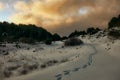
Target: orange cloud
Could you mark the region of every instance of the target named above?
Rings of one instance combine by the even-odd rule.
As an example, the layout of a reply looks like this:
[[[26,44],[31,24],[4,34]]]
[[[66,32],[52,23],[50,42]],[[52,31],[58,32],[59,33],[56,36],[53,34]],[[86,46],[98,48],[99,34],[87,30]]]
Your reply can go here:
[[[14,6],[14,9],[18,11],[23,11],[30,10],[30,5],[29,4],[24,2],[25,1],[17,1]]]
[[[119,14],[120,12],[120,8],[119,10],[120,4],[119,6],[120,2],[119,0],[83,0],[33,0],[30,2],[26,2],[23,0],[15,3],[14,6],[15,10],[18,11],[18,12],[12,15],[11,18],[12,21],[18,24],[20,23],[29,24],[35,24],[39,26],[42,26],[52,32],[64,33],[61,35],[67,34],[72,31],[76,29],[85,29],[86,27],[93,26],[103,26],[101,27],[107,26],[108,21],[114,16]],[[64,31],[63,29],[65,29],[65,33]],[[66,32],[67,31],[69,32]]]
[[[3,3],[0,2],[0,12],[3,8]]]

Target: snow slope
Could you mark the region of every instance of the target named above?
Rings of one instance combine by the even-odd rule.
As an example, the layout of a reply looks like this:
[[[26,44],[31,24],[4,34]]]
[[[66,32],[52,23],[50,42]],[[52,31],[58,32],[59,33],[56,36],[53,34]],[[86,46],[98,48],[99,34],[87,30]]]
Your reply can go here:
[[[120,80],[120,75],[119,77],[120,71],[120,40],[116,40],[114,41],[107,38],[107,36],[97,38],[93,36],[89,37],[90,36],[83,37],[85,38],[79,37],[79,38],[83,40],[85,44],[80,46],[62,48],[63,42],[56,42],[51,45],[53,46],[47,46],[43,44],[41,45],[42,44],[33,47],[28,50],[21,50],[17,51],[18,53],[28,57],[34,56],[39,64],[41,63],[45,63],[47,61],[51,60],[55,60],[59,61],[59,63],[43,69],[40,68],[26,75],[19,76],[17,77],[12,77],[5,80]],[[67,60],[63,63],[60,63],[61,61],[62,60]],[[40,50],[39,47],[41,47],[45,50]],[[33,54],[33,50],[37,50],[34,52]]]

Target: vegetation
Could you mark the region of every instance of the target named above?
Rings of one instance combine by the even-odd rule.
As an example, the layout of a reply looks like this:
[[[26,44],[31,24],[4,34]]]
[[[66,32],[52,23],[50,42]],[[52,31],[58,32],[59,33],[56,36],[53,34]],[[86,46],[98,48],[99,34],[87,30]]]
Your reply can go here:
[[[72,37],[76,37],[81,35],[85,35],[88,34],[84,31],[78,31],[76,30],[70,34],[69,37],[70,38]]]
[[[97,33],[101,30],[99,28],[95,28],[91,27],[87,29],[87,34],[92,35]]]
[[[91,27],[89,28],[85,31],[79,31],[75,30],[74,32],[69,35],[69,38],[74,37],[81,36],[79,35],[83,36],[89,34],[89,35],[93,35],[100,31],[100,29],[99,28],[95,28]]]
[[[0,23],[0,41],[3,42],[3,41],[6,42],[17,42],[15,41],[19,42],[17,41],[28,43],[33,43],[35,41],[43,41],[47,39],[52,39],[52,34],[47,31],[44,29],[40,27],[34,26],[36,25],[30,25],[32,24],[28,25],[25,25],[21,24],[17,25],[13,23],[12,23],[2,22],[4,23]]]
[[[64,44],[66,46],[74,46],[83,44],[83,41],[79,40],[81,39],[75,38],[71,38],[67,40],[66,40]]]
[[[117,17],[113,17],[108,24],[109,28],[108,26],[109,30],[110,28],[114,28],[117,27],[118,28],[119,27],[120,29],[120,15]]]
[[[116,39],[120,39],[120,30],[111,30],[112,31],[109,31],[108,35],[110,35],[108,36]]]
[[[109,29],[108,36],[116,39],[120,39],[120,15],[117,17],[113,17],[110,21],[108,25],[109,26],[108,29]]]
[[[48,45],[50,45],[52,41],[56,41],[63,40],[70,38],[75,37],[82,35],[83,36],[87,34],[90,34],[91,35],[96,33],[101,30],[98,28],[96,28],[96,29],[92,27],[87,29],[87,31],[75,31],[68,36],[69,37],[64,36],[62,37],[60,36],[56,33],[52,35],[52,34],[41,27],[36,26],[31,24],[27,25],[21,24],[17,25],[13,23],[3,22],[4,23],[0,22],[0,42],[11,42],[9,43],[16,42],[31,43],[33,43],[37,41],[43,41]]]
[[[55,33],[52,38],[53,38],[54,41],[58,41],[62,39],[61,38],[57,33]]]
[[[69,38],[65,36],[64,36],[60,38],[62,39],[60,40],[65,40]]]
[[[52,43],[52,39],[47,39],[45,42],[46,45],[51,45]]]
[[[36,26],[31,24],[27,25],[21,24],[17,25],[13,23],[4,22],[0,22],[0,42],[18,42],[29,43],[33,43],[37,41],[43,41],[48,45],[49,45],[53,42],[52,41],[64,40],[70,38],[76,37],[79,36],[83,36],[88,34],[89,35],[93,35],[100,31],[100,29],[98,28],[91,27],[89,28],[85,31],[78,31],[76,30],[69,35],[68,37],[64,36],[62,37],[60,36],[56,33],[52,35],[51,33],[41,27]],[[111,36],[116,38],[120,38],[120,15],[117,17],[113,17],[108,24],[108,30],[109,28],[108,36]]]

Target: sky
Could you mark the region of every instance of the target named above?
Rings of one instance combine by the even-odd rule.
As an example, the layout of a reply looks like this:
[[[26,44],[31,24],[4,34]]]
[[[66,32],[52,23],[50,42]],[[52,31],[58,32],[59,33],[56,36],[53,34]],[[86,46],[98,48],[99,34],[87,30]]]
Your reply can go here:
[[[108,23],[112,17],[118,16],[120,13],[120,0],[0,0],[0,21],[4,21],[13,22],[17,24],[34,24],[40,27],[42,27],[53,33],[58,33],[61,35],[67,35],[74,31],[75,30],[83,30],[89,27],[95,27],[106,28]]]

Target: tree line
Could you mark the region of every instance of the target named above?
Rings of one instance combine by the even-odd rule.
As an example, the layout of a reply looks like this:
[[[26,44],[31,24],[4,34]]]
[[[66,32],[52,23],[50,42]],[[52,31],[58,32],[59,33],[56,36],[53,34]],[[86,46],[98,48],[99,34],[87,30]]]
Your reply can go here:
[[[57,33],[53,34],[52,34],[43,28],[41,27],[39,27],[35,25],[29,24],[30,25],[20,24],[19,25],[12,23],[4,22],[0,22],[0,42],[21,42],[30,43],[40,41],[44,41],[49,44],[52,42],[50,41],[55,41],[67,39],[73,37],[79,36],[82,35],[82,36],[85,35],[89,35],[87,34],[91,35],[95,34],[101,30],[102,29],[91,27],[90,27],[85,31],[78,31],[76,30],[69,35],[68,37],[64,36],[62,37],[58,34]],[[120,18],[120,14],[118,17],[114,17],[109,21],[108,25],[108,29],[109,31],[108,35],[113,36],[120,37]],[[114,28],[119,28],[119,29],[115,30]]]
[[[0,41],[3,42],[3,41],[6,42],[4,41],[9,42],[23,42],[30,43],[38,41],[44,41],[49,44],[50,43],[52,42],[50,41],[55,41],[62,40],[73,37],[83,35],[89,34],[91,35],[97,33],[99,31],[101,30],[99,28],[95,28],[91,27],[86,30],[88,31],[75,31],[71,33],[68,37],[64,36],[62,37],[58,34],[57,33],[53,34],[52,34],[43,28],[41,27],[39,27],[35,25],[29,24],[30,25],[21,24],[17,25],[13,23],[4,22],[0,22]]]
[[[35,25],[29,24],[30,25],[21,24],[17,25],[13,23],[4,22],[0,22],[0,41],[3,42],[20,42],[18,41],[22,42],[26,42],[31,43],[37,41],[43,41],[50,40],[55,41],[60,39],[61,37],[57,34],[52,35],[52,34],[43,28],[41,27],[39,27]]]
[[[80,31],[75,30],[74,32],[73,32],[68,36],[69,38],[74,37],[87,35],[91,35],[95,34],[101,30],[102,29],[91,27],[90,27],[85,31],[86,30]]]

